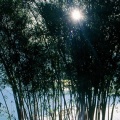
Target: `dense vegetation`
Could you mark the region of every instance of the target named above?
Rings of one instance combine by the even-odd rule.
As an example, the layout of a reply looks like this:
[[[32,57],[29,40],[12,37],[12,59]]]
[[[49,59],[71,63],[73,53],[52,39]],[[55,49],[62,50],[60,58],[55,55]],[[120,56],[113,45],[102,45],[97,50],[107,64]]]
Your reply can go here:
[[[61,116],[64,116],[64,120],[71,120],[70,115],[74,113],[70,113],[75,105],[76,111],[76,118],[72,119],[85,120],[85,113],[87,113],[88,120],[93,120],[94,114],[96,120],[100,120],[100,108],[102,112],[102,120],[105,120],[105,116],[106,106],[110,97],[113,97],[113,111],[114,108],[116,97],[119,96],[120,82],[120,46],[119,41],[120,30],[119,26],[120,20],[120,2],[118,1],[107,0],[103,1],[95,0],[84,0],[73,2],[72,0],[68,1],[51,1],[49,2],[45,1],[41,2],[32,0],[33,1],[25,0],[27,1],[15,0],[0,0],[0,70],[1,86],[5,85],[11,87],[13,92],[14,98],[19,120],[27,119],[28,120],[37,120],[37,117],[42,120],[43,120],[45,115],[49,116],[49,119],[55,120],[58,112],[59,114],[59,120],[62,120]],[[73,7],[81,8],[85,15],[85,20],[74,23],[70,17],[70,12]],[[65,88],[69,88],[70,101],[67,105],[65,94]],[[9,113],[9,120],[13,119]],[[60,112],[64,109],[64,115]],[[109,119],[112,120],[112,113]],[[113,96],[110,95],[113,91]],[[2,89],[0,89],[0,90],[2,94]],[[64,103],[64,108],[62,106]]]

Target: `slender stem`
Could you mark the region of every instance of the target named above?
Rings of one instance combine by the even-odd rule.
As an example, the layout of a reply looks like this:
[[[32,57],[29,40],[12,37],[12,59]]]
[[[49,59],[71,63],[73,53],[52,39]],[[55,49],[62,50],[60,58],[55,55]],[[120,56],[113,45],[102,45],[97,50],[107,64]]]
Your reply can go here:
[[[10,120],[12,120],[11,117],[8,107],[5,97],[1,89],[0,90],[1,94],[3,98],[7,111],[8,115]]]

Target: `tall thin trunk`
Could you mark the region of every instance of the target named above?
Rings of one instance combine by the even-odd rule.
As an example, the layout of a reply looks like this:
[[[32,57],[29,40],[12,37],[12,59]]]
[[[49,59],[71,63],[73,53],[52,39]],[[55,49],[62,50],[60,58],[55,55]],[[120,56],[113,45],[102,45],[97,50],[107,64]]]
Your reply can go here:
[[[1,89],[0,90],[1,94],[3,98],[5,105],[7,110],[8,116],[9,119],[12,120],[11,117],[8,107],[5,97]]]
[[[116,96],[117,98],[117,90],[118,92],[117,88],[115,94],[113,97],[113,105],[111,115],[111,119],[110,120],[114,119],[113,118],[113,114],[115,106]]]
[[[109,114],[110,102],[110,97],[109,95],[108,104],[108,120],[109,120],[109,116],[110,118]]]

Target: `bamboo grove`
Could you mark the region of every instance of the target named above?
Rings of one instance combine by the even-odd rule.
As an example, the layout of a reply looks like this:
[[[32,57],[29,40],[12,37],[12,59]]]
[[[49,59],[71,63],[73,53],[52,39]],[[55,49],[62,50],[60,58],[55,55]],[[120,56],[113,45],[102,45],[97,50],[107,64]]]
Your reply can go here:
[[[0,0],[0,72],[1,86],[10,86],[13,92],[17,113],[16,119],[21,120],[95,120],[101,120],[99,119],[105,120],[106,109],[109,109],[108,105],[112,106],[112,112],[108,114],[108,120],[113,120],[113,113],[115,106],[116,98],[119,97],[120,81],[120,46],[119,41],[120,29],[118,25],[120,22],[120,2],[118,1],[107,0],[103,1],[97,0],[55,0],[51,1],[43,0]],[[83,22],[74,23],[70,17],[70,10],[75,7],[82,9],[86,16]],[[7,111],[9,120],[13,119],[12,114],[11,116],[8,108]],[[111,105],[109,100],[113,97],[113,104]],[[2,93],[2,89],[0,89],[1,93],[4,99],[4,94]]]

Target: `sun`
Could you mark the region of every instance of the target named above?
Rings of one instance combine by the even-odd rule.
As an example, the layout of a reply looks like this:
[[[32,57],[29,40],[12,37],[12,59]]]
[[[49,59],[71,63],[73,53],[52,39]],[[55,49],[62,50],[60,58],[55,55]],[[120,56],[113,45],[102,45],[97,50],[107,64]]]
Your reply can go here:
[[[83,20],[84,18],[84,16],[82,12],[78,9],[73,9],[71,13],[71,15],[72,19],[76,21]]]

